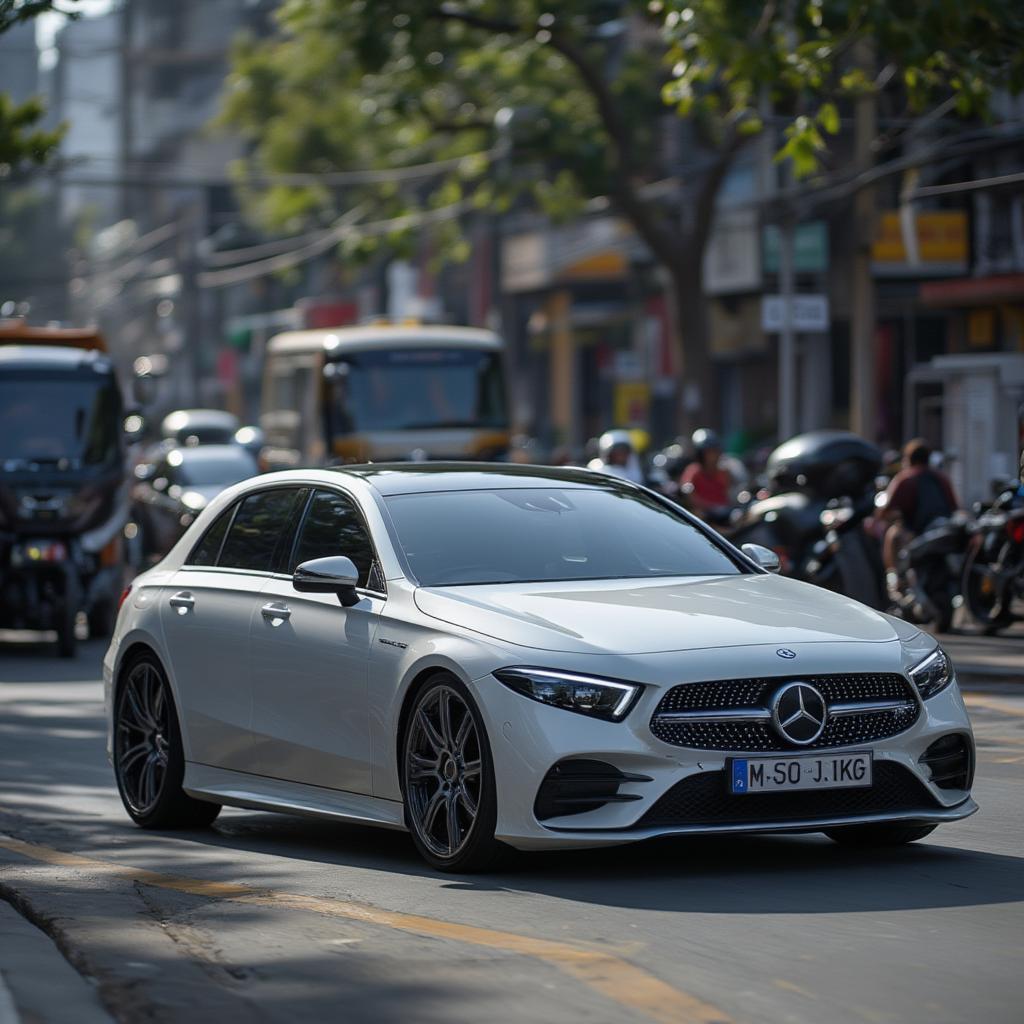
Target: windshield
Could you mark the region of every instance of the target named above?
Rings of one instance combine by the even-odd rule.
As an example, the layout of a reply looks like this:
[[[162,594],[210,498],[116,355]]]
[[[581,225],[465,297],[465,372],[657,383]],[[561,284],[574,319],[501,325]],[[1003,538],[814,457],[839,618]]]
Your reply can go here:
[[[725,575],[740,573],[740,565],[695,526],[650,496],[638,492],[596,487],[592,488],[511,489],[420,493],[386,498],[402,550],[417,581],[424,586],[466,585],[477,583],[527,582],[646,578],[672,576]]]
[[[180,453],[184,457],[176,469],[176,477],[182,485],[197,487],[222,485],[227,486],[255,475],[259,469],[250,454],[240,447],[236,452],[218,454],[212,457],[196,453]]]
[[[469,427],[505,428],[506,424],[505,396],[500,356],[496,352],[457,348],[419,348],[354,353],[328,363],[324,370],[332,436],[361,432]]]
[[[113,378],[91,372],[87,375],[65,374],[12,373],[0,376],[0,459],[58,463],[64,460],[92,465],[101,465],[117,459],[122,428],[120,395]]]

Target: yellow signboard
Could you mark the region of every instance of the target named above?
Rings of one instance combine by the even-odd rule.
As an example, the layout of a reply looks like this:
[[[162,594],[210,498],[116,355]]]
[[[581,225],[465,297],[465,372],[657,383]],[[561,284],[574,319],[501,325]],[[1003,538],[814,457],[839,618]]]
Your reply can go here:
[[[918,214],[914,220],[919,262],[924,263],[966,263],[968,251],[968,229],[966,212],[961,211],[938,211]],[[891,211],[881,214],[872,251],[872,260],[878,263],[908,263],[908,258],[899,212]]]
[[[650,388],[648,383],[636,381],[620,381],[615,385],[614,396],[614,422],[620,426],[646,426],[649,420]]]

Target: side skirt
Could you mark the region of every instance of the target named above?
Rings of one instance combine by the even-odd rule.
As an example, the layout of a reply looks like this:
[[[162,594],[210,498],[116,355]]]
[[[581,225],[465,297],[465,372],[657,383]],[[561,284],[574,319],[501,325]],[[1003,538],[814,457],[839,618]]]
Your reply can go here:
[[[402,802],[285,781],[268,777],[223,769],[187,761],[183,788],[189,796],[230,806],[346,821],[405,830]]]

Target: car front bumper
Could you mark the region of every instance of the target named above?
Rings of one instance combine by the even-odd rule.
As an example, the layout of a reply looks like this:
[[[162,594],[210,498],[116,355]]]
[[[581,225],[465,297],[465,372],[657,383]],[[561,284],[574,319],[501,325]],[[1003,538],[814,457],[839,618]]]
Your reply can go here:
[[[656,738],[649,729],[650,718],[668,684],[650,685],[624,722],[607,722],[542,704],[515,693],[489,675],[473,681],[486,721],[495,766],[498,801],[497,838],[519,849],[532,849],[613,845],[666,835],[768,832],[816,832],[844,825],[890,822],[934,824],[962,819],[978,810],[967,789],[942,789],[931,782],[929,768],[919,760],[936,739],[951,734],[964,736],[973,762],[974,746],[968,715],[956,682],[923,704],[915,722],[901,733],[883,740],[851,746],[756,753],[743,750],[698,750],[671,745]],[[882,810],[857,811],[857,801],[837,801],[847,805],[837,813],[827,813],[825,801],[793,799],[786,804],[793,812],[736,821],[735,801],[750,801],[752,796],[732,797],[725,782],[729,758],[823,753],[870,749],[877,770],[904,781],[922,797]],[[545,776],[555,764],[568,759],[599,761],[640,780],[623,781],[617,790],[630,800],[607,803],[589,811],[538,820],[534,805]],[[665,795],[689,778],[707,790],[715,773],[721,773],[722,818],[706,812],[691,822],[685,815],[669,822],[663,814],[653,825],[643,820]],[[666,655],[643,658],[645,664],[636,666],[650,678],[665,677]],[[864,671],[881,669],[882,650],[868,656]],[[807,660],[811,672],[835,671],[835,660],[816,668]],[[740,678],[746,669],[739,664],[728,678]],[[724,678],[694,669],[697,678]],[[644,678],[637,673],[618,678]],[[733,803],[731,814],[723,809]]]

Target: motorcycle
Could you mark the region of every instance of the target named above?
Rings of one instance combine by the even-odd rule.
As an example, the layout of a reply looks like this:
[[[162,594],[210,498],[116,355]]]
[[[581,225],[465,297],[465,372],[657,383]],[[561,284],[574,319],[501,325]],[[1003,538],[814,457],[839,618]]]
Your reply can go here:
[[[960,583],[971,520],[965,513],[956,513],[948,518],[937,520],[921,534],[913,539],[897,554],[896,583],[891,589],[893,612],[908,621],[924,625],[931,624],[937,632],[946,632],[950,629],[961,588]]]
[[[999,496],[991,509],[980,514],[971,532],[962,574],[962,592],[968,613],[987,635],[991,635],[1011,625],[1015,618],[1013,604],[1015,599],[1024,599],[1024,485],[1017,490],[1009,489]]]
[[[812,555],[806,563],[804,577],[807,581],[847,596],[876,609],[883,610],[888,606],[884,585],[884,572],[879,545],[866,529],[867,522],[876,510],[872,495],[867,493],[856,502],[832,503],[820,513],[819,519],[826,535],[814,544]]]
[[[882,463],[878,448],[849,431],[822,431],[795,436],[770,454],[766,468],[771,496],[751,501],[734,524],[729,538],[736,544],[757,543],[778,553],[783,573],[847,595],[875,607],[884,607],[883,571],[877,543],[864,529],[873,509],[875,477]]]

